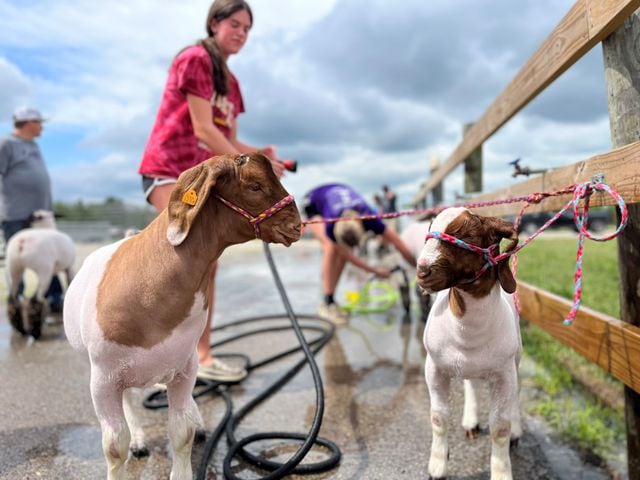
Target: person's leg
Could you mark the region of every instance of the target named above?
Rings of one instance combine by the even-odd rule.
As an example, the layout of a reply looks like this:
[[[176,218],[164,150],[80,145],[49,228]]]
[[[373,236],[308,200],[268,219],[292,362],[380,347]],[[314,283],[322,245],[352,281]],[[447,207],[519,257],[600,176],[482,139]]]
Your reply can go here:
[[[53,275],[51,282],[45,296],[49,302],[51,313],[61,313],[63,304],[63,291],[61,283],[59,278],[57,275]]]
[[[325,294],[334,294],[347,260],[342,256],[338,254],[337,250],[334,244],[330,244],[326,250],[323,260],[323,270],[325,270],[323,284]]]
[[[348,313],[340,309],[334,298],[335,291],[346,262],[342,256],[338,254],[334,244],[325,244],[324,252],[322,262],[322,276],[324,299],[318,311],[320,315],[327,318],[337,325],[342,325],[348,322]]]
[[[21,230],[29,227],[29,219],[23,219],[21,220],[17,220],[3,221],[2,224],[3,234],[5,242],[5,250],[4,254],[6,257],[6,247],[11,237]],[[24,282],[21,280],[18,289],[18,295],[22,295],[24,288]]]
[[[21,230],[29,226],[28,219],[23,219],[21,220],[17,220],[3,221],[2,226],[5,243],[5,247],[11,237]]]
[[[214,262],[210,275],[209,290],[210,300],[207,312],[206,324],[197,344],[198,368],[197,376],[204,379],[222,382],[237,382],[245,378],[248,373],[244,367],[238,367],[230,365],[214,357],[211,351],[211,326],[213,321],[215,298],[215,279],[218,262]]]
[[[201,365],[210,365],[213,361],[210,346],[211,328],[213,317],[213,310],[215,299],[215,277],[217,270],[217,266],[218,262],[216,261],[213,265],[210,275],[209,292],[210,296],[210,300],[207,311],[206,325],[200,338],[197,345],[198,363]]]
[[[158,213],[161,213],[168,205],[171,193],[176,183],[166,183],[166,184],[154,186],[150,193],[148,194],[147,198],[150,203],[155,207]]]
[[[344,260],[340,266],[341,257],[338,255],[334,243],[327,238],[325,231],[325,225],[321,223],[313,223],[305,227],[310,230],[314,237],[320,241],[322,246],[323,254],[321,262],[321,275],[322,287],[324,295],[333,295],[341,274],[344,264]],[[322,218],[314,215],[313,220]]]
[[[323,256],[321,262],[321,279],[324,296],[323,300],[318,308],[319,315],[328,319],[337,325],[345,324],[348,320],[348,314],[339,308],[334,299],[334,293],[344,267],[346,260],[339,255],[334,244],[327,236],[325,232],[325,225],[321,223],[313,223],[308,225],[308,227],[314,237],[318,239],[321,243],[323,252]],[[321,218],[316,215],[313,219]]]

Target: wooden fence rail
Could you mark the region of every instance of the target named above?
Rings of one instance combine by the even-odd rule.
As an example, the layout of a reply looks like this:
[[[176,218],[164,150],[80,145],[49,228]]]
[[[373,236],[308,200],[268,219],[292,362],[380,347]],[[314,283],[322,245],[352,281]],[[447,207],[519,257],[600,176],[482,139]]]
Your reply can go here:
[[[603,174],[605,183],[613,187],[624,199],[629,204],[640,202],[640,147],[640,141],[612,151],[595,156],[587,160],[556,169],[503,189],[472,197],[472,202],[481,202],[525,196],[535,192],[553,192],[578,183],[587,182],[597,175]],[[533,204],[527,207],[527,213],[558,210],[564,206],[572,195],[562,195],[564,196],[548,197],[538,204]],[[521,203],[509,204],[508,203],[474,209],[475,212],[483,215],[504,216],[517,214],[521,207]],[[590,198],[590,206],[611,206],[617,203],[609,194],[597,192]]]
[[[590,361],[598,365],[636,391],[640,391],[640,328],[612,317],[585,307],[581,307],[572,325],[567,327],[563,322],[572,306],[573,302],[518,280],[518,297],[521,303],[522,311],[526,313],[527,320],[539,326],[564,344],[570,347]]]
[[[577,61],[594,46],[619,27],[630,14],[640,7],[640,0],[579,0],[555,29],[532,56],[511,82],[467,133],[462,141],[437,172],[429,177],[413,201],[416,205],[456,167],[462,163],[469,155],[552,82]]]

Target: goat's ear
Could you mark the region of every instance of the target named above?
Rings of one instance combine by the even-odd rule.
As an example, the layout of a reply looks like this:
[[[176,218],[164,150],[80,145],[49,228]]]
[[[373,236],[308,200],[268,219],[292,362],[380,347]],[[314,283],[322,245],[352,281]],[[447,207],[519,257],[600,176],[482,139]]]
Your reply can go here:
[[[216,161],[208,160],[184,172],[180,176],[171,194],[168,206],[168,217],[169,221],[166,234],[170,244],[177,247],[186,239],[195,220],[207,201],[210,193],[220,175],[224,172],[227,162],[221,157],[216,157]]]
[[[509,252],[514,250],[518,244],[518,235],[516,230],[512,223],[496,217],[489,217],[490,224],[498,238],[499,239],[509,239],[510,242],[504,252]],[[511,294],[515,292],[516,288],[516,282],[509,265],[509,261],[510,257],[508,257],[498,263],[498,280],[504,291]]]

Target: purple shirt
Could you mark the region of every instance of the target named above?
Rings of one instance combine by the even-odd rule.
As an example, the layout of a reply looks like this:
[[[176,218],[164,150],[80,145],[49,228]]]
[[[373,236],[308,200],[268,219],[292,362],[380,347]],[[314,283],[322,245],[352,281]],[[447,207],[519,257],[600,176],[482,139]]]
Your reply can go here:
[[[376,213],[357,192],[348,186],[343,184],[326,184],[318,187],[309,192],[304,198],[302,206],[308,219],[318,214],[324,218],[337,218],[341,216],[344,210],[351,209],[355,211],[360,215],[371,215]],[[379,219],[363,220],[364,229],[379,235],[385,231],[385,224]],[[336,241],[334,234],[334,227],[335,223],[327,223],[325,226],[327,236],[334,242]]]

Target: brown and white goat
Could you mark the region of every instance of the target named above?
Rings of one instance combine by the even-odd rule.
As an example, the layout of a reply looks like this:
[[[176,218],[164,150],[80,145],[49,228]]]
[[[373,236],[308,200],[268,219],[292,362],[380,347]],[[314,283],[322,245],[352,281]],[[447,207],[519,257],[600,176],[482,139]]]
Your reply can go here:
[[[518,367],[522,349],[518,315],[511,295],[517,287],[508,264],[508,257],[478,276],[486,262],[482,255],[435,238],[428,238],[418,260],[417,282],[426,294],[438,292],[424,331],[424,343],[427,353],[425,372],[431,403],[432,443],[428,470],[431,478],[444,478],[447,473],[448,450],[447,429],[449,414],[449,395],[451,378],[456,377],[464,378],[465,399],[462,423],[468,437],[473,438],[478,428],[478,420],[475,389],[479,380],[489,381],[491,393],[489,423],[492,446],[491,461],[491,480],[506,480],[512,478],[509,450],[510,440],[515,443],[521,434],[518,394]],[[512,224],[499,218],[478,216],[463,208],[449,208],[440,213],[432,223],[430,232],[442,232],[477,247],[486,248],[499,243],[501,239],[510,239],[506,251],[514,250],[518,242],[517,233]]]
[[[58,272],[64,272],[69,283],[73,277],[73,267],[75,259],[75,247],[71,238],[66,234],[57,230],[53,212],[38,210],[31,216],[31,227],[21,230],[11,237],[7,244],[6,251],[7,266],[6,273],[9,294],[7,308],[10,321],[14,328],[23,335],[31,334],[35,339],[40,337],[42,324],[49,310],[49,306],[45,296],[53,278]],[[27,269],[33,271],[37,276],[38,282],[34,296],[30,299],[18,294],[20,284]]]
[[[196,344],[206,323],[210,274],[213,264],[226,247],[256,238],[258,231],[246,218],[222,203],[222,198],[254,216],[266,211],[282,200],[290,198],[274,173],[267,158],[256,153],[249,155],[227,155],[212,158],[182,173],[172,192],[168,206],[150,225],[139,233],[93,252],[86,260],[69,288],[64,306],[65,331],[71,344],[77,349],[88,351],[91,365],[90,388],[95,410],[102,428],[102,446],[108,465],[108,479],[124,479],[128,447],[135,453],[145,450],[144,435],[130,405],[129,388],[166,383],[169,403],[169,436],[173,454],[171,479],[192,479],[191,452],[194,433],[204,425],[192,396],[197,370]],[[260,223],[259,233],[261,240],[289,245],[299,239],[301,221],[295,204],[290,203]]]

